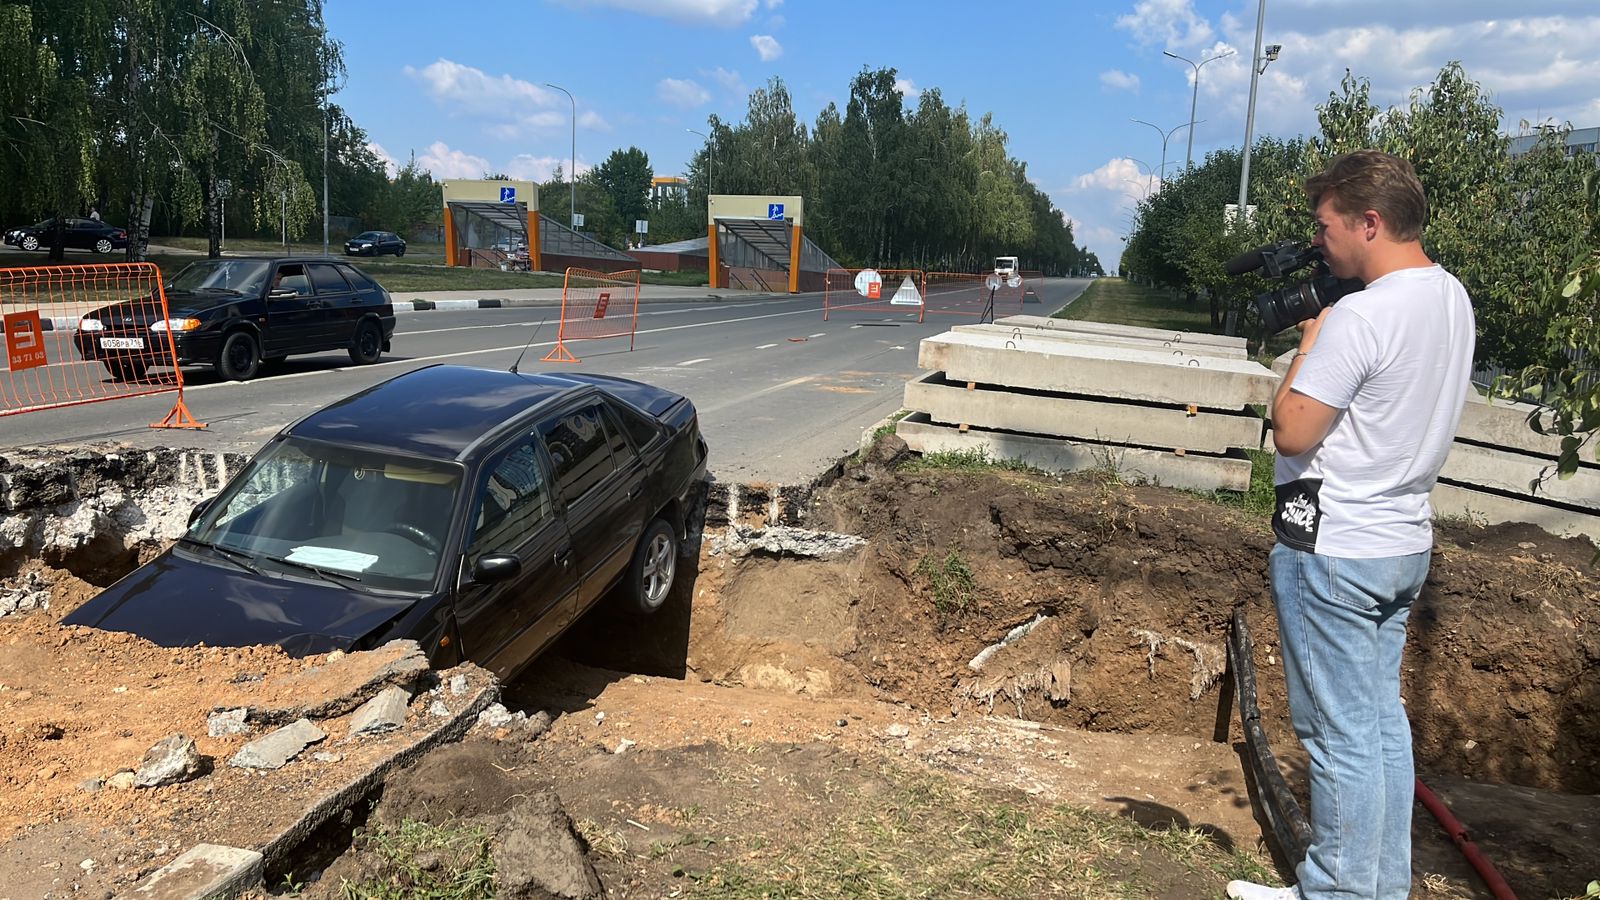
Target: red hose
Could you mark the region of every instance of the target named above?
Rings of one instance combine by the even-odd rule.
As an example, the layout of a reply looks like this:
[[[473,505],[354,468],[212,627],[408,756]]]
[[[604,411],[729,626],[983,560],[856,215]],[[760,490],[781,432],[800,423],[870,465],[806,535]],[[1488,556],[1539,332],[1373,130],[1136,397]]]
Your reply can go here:
[[[1497,900],[1517,900],[1516,895],[1490,861],[1482,853],[1469,836],[1466,828],[1453,814],[1438,796],[1428,788],[1418,777],[1415,781],[1415,795],[1442,826]]]

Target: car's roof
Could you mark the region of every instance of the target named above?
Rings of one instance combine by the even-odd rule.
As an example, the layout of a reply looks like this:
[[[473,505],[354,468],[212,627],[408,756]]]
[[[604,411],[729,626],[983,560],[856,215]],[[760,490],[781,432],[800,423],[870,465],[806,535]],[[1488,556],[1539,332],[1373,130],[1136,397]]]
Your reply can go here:
[[[453,459],[480,437],[522,413],[564,393],[586,386],[585,382],[547,374],[521,374],[464,366],[436,365],[408,372],[319,410],[289,427],[288,432],[296,436],[341,443],[359,443],[390,448],[405,454]]]

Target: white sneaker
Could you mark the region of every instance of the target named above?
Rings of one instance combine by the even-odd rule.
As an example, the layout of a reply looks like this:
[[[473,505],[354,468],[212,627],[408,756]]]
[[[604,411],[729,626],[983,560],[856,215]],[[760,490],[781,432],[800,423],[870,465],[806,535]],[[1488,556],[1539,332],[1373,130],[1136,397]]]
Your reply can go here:
[[[1235,880],[1229,882],[1226,887],[1227,896],[1236,900],[1299,900],[1300,895],[1297,889],[1292,887],[1280,888],[1266,886],[1243,880]]]

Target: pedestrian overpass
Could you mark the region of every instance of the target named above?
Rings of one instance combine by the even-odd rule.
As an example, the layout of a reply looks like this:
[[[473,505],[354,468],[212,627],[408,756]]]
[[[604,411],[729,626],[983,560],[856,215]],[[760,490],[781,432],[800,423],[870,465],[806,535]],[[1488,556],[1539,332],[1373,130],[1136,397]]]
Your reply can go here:
[[[803,233],[803,198],[793,195],[712,195],[708,198],[708,269],[711,288],[740,288],[793,293],[824,290],[827,271],[840,265]]]

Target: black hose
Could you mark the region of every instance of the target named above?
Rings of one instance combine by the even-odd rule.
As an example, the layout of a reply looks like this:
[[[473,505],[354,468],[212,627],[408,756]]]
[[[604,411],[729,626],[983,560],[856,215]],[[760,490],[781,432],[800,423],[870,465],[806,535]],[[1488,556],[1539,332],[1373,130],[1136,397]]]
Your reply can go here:
[[[1300,807],[1282,775],[1260,722],[1252,648],[1243,607],[1235,608],[1227,645],[1229,665],[1233,673],[1240,718],[1246,745],[1246,756],[1259,789],[1262,810],[1276,843],[1288,864],[1293,867],[1303,860],[1311,840],[1311,829]]]

